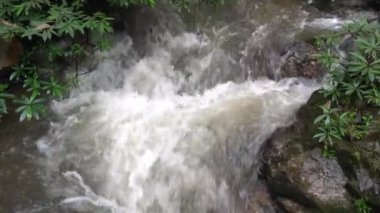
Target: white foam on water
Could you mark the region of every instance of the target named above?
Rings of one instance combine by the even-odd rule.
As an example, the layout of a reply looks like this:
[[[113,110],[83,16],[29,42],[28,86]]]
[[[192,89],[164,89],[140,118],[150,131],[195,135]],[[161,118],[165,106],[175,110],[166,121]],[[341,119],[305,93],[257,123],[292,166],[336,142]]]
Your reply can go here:
[[[317,18],[309,22],[307,22],[305,23],[305,27],[310,27],[314,29],[323,30],[337,30],[342,28],[343,26],[352,22],[351,20],[345,20],[335,17],[333,18]]]
[[[167,213],[184,212],[240,212],[237,202],[241,188],[236,187],[245,178],[245,169],[257,165],[257,158],[260,147],[277,128],[289,125],[294,121],[296,111],[306,102],[319,85],[313,81],[293,78],[276,81],[261,79],[239,83],[227,81],[211,84],[200,90],[195,89],[200,80],[202,69],[198,70],[194,67],[207,67],[211,60],[208,53],[201,61],[191,60],[183,68],[192,71],[192,75],[188,76],[174,66],[173,62],[182,55],[190,57],[193,52],[202,52],[202,48],[208,45],[205,41],[199,42],[196,35],[189,33],[184,33],[177,36],[168,37],[166,41],[156,47],[149,56],[138,58],[134,53],[131,40],[127,37],[116,45],[109,53],[96,56],[100,61],[95,71],[82,79],[81,87],[73,90],[70,98],[53,104],[52,108],[58,117],[58,121],[52,123],[48,134],[39,140],[37,144],[44,156],[40,161],[43,166],[42,175],[45,179],[46,187],[53,197],[63,198],[60,205],[80,211],[91,209],[104,208],[116,212],[162,212]],[[213,78],[218,78],[218,73],[211,74]],[[257,171],[252,171],[251,177],[255,177]]]

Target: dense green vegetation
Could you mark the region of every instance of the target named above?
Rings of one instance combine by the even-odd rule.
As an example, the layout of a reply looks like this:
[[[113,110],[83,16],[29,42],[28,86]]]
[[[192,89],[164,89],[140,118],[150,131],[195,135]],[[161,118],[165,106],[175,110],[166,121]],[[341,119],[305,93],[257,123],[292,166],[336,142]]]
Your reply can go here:
[[[355,208],[358,213],[371,213],[372,211],[372,210],[368,205],[368,198],[364,197],[366,198],[362,198],[355,200],[354,204]]]
[[[6,103],[6,99],[14,99],[13,102],[19,106],[15,111],[20,114],[20,121],[34,119],[39,119],[41,115],[46,111],[44,104],[46,95],[56,98],[62,98],[69,85],[66,81],[56,79],[56,71],[58,62],[62,57],[71,58],[77,63],[79,59],[87,54],[86,49],[86,45],[90,45],[89,40],[89,36],[96,37],[91,39],[96,41],[96,45],[99,49],[104,50],[109,46],[105,36],[113,31],[112,24],[113,19],[101,11],[93,10],[88,10],[89,6],[85,0],[64,1],[42,0],[10,0],[0,2],[0,37],[4,39],[19,38],[17,39],[29,41],[33,44],[26,51],[22,60],[19,64],[13,67],[13,72],[9,77],[10,82],[21,83],[26,93],[19,98],[5,92],[7,85],[1,85],[0,90],[0,115],[7,113]],[[155,2],[152,0],[109,0],[109,3],[116,6],[128,6],[131,4],[145,4],[153,6]],[[32,57],[40,53],[39,57],[49,59],[44,65],[33,63]],[[71,43],[66,47],[57,46],[57,43],[61,39],[66,39]],[[86,42],[80,42],[81,38],[86,37]]]
[[[7,113],[7,101],[14,98],[13,102],[19,106],[15,111],[20,114],[20,121],[40,118],[41,114],[44,114],[46,110],[43,103],[47,102],[46,98],[41,97],[62,98],[67,90],[78,76],[78,64],[81,59],[89,54],[88,48],[93,49],[105,50],[109,48],[109,44],[107,40],[107,34],[112,33],[113,29],[112,23],[114,19],[106,14],[102,9],[94,9],[97,1],[75,0],[9,0],[0,2],[0,38],[7,40],[15,38],[32,43],[28,47],[20,64],[13,67],[13,72],[10,76],[9,82],[20,83],[25,90],[25,94],[18,98],[13,95],[6,92],[8,84],[0,84],[0,117]],[[57,78],[57,66],[63,58],[67,58],[76,65],[77,71],[75,76],[64,80]],[[131,5],[141,5],[154,6],[157,0],[106,0],[109,7],[127,7]],[[181,10],[189,10],[192,1],[188,0],[170,0],[170,3]],[[199,2],[209,4],[224,3],[224,0],[202,0]],[[34,59],[36,55],[40,58],[47,59],[47,63],[36,63]],[[63,39],[70,44],[63,47],[58,45],[58,41]]]
[[[317,39],[317,44],[321,52],[316,56],[321,64],[328,70],[329,74],[328,85],[320,91],[328,101],[321,108],[323,114],[316,118],[315,122],[318,126],[318,132],[314,137],[324,144],[324,155],[328,157],[333,155],[334,151],[332,149],[335,142],[346,141],[357,141],[366,137],[373,125],[373,121],[378,115],[378,110],[380,106],[380,25],[376,22],[369,23],[366,21],[361,21],[347,25],[340,32],[335,32]]]

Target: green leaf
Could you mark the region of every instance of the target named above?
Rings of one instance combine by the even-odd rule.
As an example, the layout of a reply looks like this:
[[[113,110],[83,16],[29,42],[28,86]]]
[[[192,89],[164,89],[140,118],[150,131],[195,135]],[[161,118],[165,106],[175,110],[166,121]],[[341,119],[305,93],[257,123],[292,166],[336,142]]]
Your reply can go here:
[[[23,112],[21,113],[19,121],[21,122],[24,121],[27,116],[27,110],[23,110],[25,111],[21,111]]]
[[[314,123],[319,123],[324,119],[327,117],[325,115],[321,115],[317,117],[314,121]]]
[[[41,114],[45,113],[45,108],[43,104],[44,99],[38,98],[37,99],[37,94],[33,94],[29,97],[23,96],[19,99],[14,100],[14,103],[21,105],[21,106],[16,109],[16,113],[21,113],[20,116],[20,122],[24,121],[25,119],[29,121],[30,120],[34,118],[35,119],[39,119]]]
[[[354,57],[354,61],[355,59],[357,60],[363,63],[363,64],[367,64],[368,63],[366,58],[361,54],[358,52],[353,52],[350,54]]]

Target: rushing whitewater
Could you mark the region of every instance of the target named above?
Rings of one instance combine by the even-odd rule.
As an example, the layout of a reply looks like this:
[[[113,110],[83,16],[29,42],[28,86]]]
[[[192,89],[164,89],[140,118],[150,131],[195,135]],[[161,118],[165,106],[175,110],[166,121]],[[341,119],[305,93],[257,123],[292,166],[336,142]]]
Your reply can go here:
[[[210,38],[204,34],[180,32],[175,34],[165,31],[159,33],[159,42],[149,40],[144,54],[139,54],[129,35],[118,35],[113,49],[106,53],[98,53],[91,59],[98,62],[94,71],[81,78],[80,87],[73,90],[69,99],[53,103],[52,108],[56,116],[47,135],[38,140],[38,148],[42,156],[39,160],[40,173],[50,198],[57,201],[60,211],[135,213],[155,212],[170,213],[204,213],[211,212],[222,213],[243,212],[251,190],[256,181],[259,162],[258,156],[261,146],[276,129],[289,125],[293,122],[297,111],[318,87],[315,81],[293,78],[276,81],[258,77],[262,70],[254,70],[258,55],[252,52],[264,47],[266,35],[275,34],[267,23],[256,27],[247,38],[241,38],[240,53],[231,53],[223,47],[223,42],[233,41],[237,43],[236,33],[231,33],[228,26],[220,30],[215,38]],[[277,56],[272,58],[259,58],[277,66],[281,59]],[[304,18],[293,23],[302,27]],[[293,30],[287,38],[295,36]],[[83,72],[88,72],[87,68],[83,66]]]
[[[69,98],[51,104],[51,113],[41,121],[18,123],[17,114],[10,113],[2,118],[0,125],[0,212],[35,213],[196,213],[234,213],[257,212],[274,213],[276,206],[259,179],[261,147],[277,128],[293,124],[296,112],[319,86],[316,82],[299,78],[282,79],[288,75],[281,68],[297,51],[294,44],[313,37],[326,30],[337,29],[347,21],[330,14],[323,14],[299,0],[240,0],[226,1],[224,6],[193,5],[190,13],[180,13],[167,5],[165,0],[159,0],[154,8],[142,7],[113,11],[118,30],[122,28],[123,20],[125,28],[112,38],[113,48],[107,52],[92,54],[80,67],[79,87],[71,89]],[[356,19],[361,16],[362,12],[349,11],[349,19]],[[65,74],[75,73],[68,69]]]
[[[288,125],[293,121],[295,113],[300,106],[305,103],[316,88],[315,83],[300,79],[285,79],[278,82],[265,79],[240,83],[224,82],[198,92],[186,90],[193,79],[187,79],[183,73],[175,69],[171,62],[177,49],[184,51],[196,48],[202,48],[203,44],[198,41],[196,35],[186,33],[172,38],[167,45],[158,49],[150,56],[138,60],[133,57],[130,39],[125,39],[116,45],[112,51],[99,63],[96,71],[84,79],[83,86],[74,91],[70,99],[54,104],[53,108],[59,117],[59,121],[51,124],[49,134],[38,142],[40,151],[46,156],[40,162],[44,167],[46,181],[53,197],[62,197],[60,205],[80,211],[106,209],[116,212],[240,212],[239,201],[244,193],[244,185],[256,178],[257,155],[261,145],[277,128]],[[125,58],[118,56],[130,54],[130,66],[125,68],[122,63]],[[199,61],[199,67],[206,65],[208,54],[204,59]]]

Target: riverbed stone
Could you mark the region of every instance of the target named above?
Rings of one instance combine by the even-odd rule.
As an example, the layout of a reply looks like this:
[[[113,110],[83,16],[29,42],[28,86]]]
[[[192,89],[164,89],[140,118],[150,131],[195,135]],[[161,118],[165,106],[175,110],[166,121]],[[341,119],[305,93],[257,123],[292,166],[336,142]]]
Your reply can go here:
[[[287,49],[288,49],[286,53],[283,57],[285,62],[281,67],[281,71],[282,77],[299,77],[314,78],[318,78],[322,77],[323,73],[324,73],[322,67],[318,64],[316,59],[314,56],[317,52],[315,48],[312,45],[305,42],[297,42],[290,45]]]

